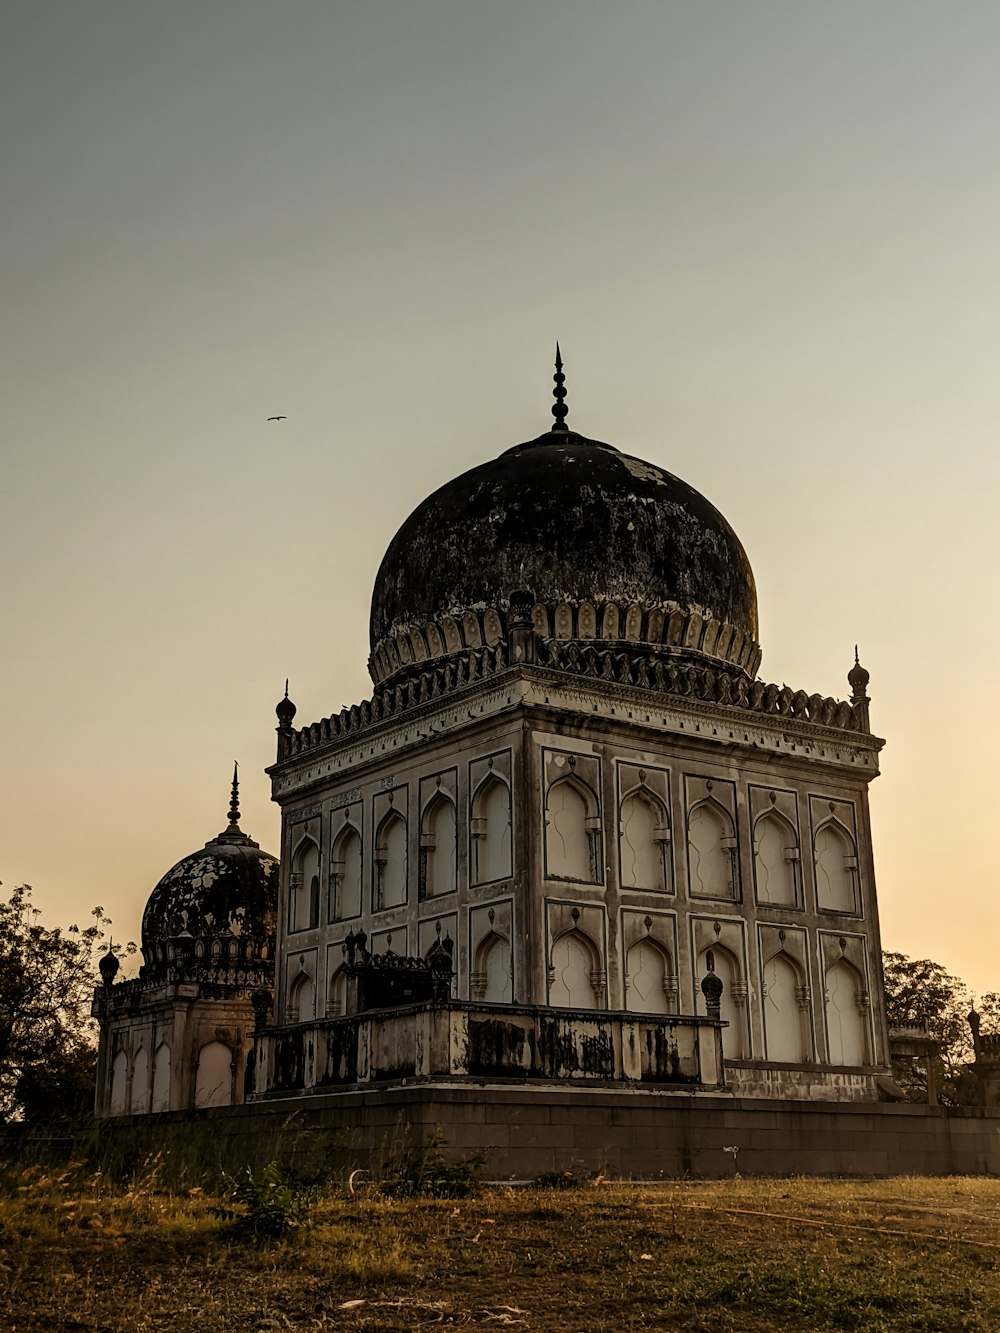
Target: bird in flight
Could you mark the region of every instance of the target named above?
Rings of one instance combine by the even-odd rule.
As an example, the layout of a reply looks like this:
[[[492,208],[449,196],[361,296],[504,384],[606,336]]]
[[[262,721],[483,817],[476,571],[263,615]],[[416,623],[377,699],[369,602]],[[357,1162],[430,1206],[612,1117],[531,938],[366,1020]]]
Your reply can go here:
[[[283,420],[288,418],[282,415],[280,416],[272,416],[267,419],[269,421],[278,421]]]

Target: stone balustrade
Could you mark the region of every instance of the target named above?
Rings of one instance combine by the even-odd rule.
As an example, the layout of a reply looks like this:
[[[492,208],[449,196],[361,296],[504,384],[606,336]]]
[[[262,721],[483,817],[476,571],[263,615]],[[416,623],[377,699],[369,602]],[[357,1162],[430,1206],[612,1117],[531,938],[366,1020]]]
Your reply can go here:
[[[659,1016],[628,1013],[563,1010],[531,1006],[498,1006],[453,1001],[364,1013],[257,1032],[253,1057],[254,1097],[284,1096],[422,1079],[535,1080],[564,1084],[619,1084],[693,1091],[724,1089],[720,1021],[697,1016]]]

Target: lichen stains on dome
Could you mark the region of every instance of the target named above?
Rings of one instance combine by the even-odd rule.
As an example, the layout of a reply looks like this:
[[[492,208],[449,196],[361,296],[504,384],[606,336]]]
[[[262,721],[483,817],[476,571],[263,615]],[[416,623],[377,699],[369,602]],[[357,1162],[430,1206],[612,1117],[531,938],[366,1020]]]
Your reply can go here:
[[[515,589],[529,588],[542,606],[619,604],[682,609],[731,627],[748,642],[757,640],[757,602],[752,570],[738,537],[719,511],[694,489],[665,470],[571,431],[553,430],[451,480],[423,502],[405,522],[389,546],[376,579],[370,622],[372,652],[408,628],[490,606],[504,612]]]
[[[144,954],[149,944],[187,935],[194,937],[249,933],[273,935],[275,931],[279,862],[248,838],[244,845],[214,841],[179,862],[161,879],[148,900],[142,920],[142,939]]]

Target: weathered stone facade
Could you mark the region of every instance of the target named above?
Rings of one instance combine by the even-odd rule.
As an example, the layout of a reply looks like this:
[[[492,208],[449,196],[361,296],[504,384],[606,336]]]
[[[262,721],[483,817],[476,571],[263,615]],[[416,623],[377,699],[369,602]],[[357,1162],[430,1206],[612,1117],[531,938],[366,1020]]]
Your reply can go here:
[[[371,1162],[392,1126],[411,1139],[439,1124],[452,1147],[484,1149],[496,1175],[604,1164],[633,1175],[732,1169],[722,1154],[738,1146],[760,1171],[918,1169],[924,1139],[929,1170],[991,1157],[983,1125],[895,1122],[907,1141],[894,1156],[892,1131],[864,1147],[891,1084],[867,790],[884,743],[870,732],[867,673],[855,659],[845,700],[760,681],[756,593],[749,562],[734,532],[708,501],[668,473],[566,429],[562,367],[557,365],[554,429],[447,484],[419,507],[389,545],[371,600],[371,699],[301,728],[287,691],[278,706],[278,755],[268,774],[282,814],[281,866],[260,852],[255,873],[268,890],[249,917],[203,909],[211,896],[196,853],[154,892],[144,925],[144,971],[137,982],[104,985],[94,1003],[102,1019],[101,1114],[206,1107],[196,1071],[209,1044],[229,1052],[217,1100],[249,1103],[212,1119],[242,1149],[269,1126],[297,1124],[331,1160],[340,1151]],[[178,1068],[166,1103],[151,1064],[168,1031]],[[255,849],[232,819],[227,834]]]
[[[404,524],[383,561],[372,602],[372,699],[299,730],[288,698],[279,705],[278,758],[269,775],[283,816],[275,1026],[257,1036],[256,1096],[315,1091],[322,1081],[310,1074],[349,1006],[345,941],[360,934],[374,953],[425,957],[439,938],[454,942],[453,1017],[498,1008],[559,1012],[579,1023],[604,1014],[612,1047],[638,1013],[665,1032],[677,1019],[713,1027],[701,986],[706,975],[720,978],[724,1085],[735,1093],[791,1099],[877,1100],[889,1069],[867,792],[883,743],[869,732],[867,673],[855,662],[851,699],[840,701],[759,681],[756,596],[749,564],[731,527],[703,498],[667,473],[565,429],[555,429],[442,487]],[[630,1082],[628,1052],[618,1048],[603,1077]],[[291,1084],[277,1052],[311,1049]],[[461,1060],[425,1074],[467,1075]]]

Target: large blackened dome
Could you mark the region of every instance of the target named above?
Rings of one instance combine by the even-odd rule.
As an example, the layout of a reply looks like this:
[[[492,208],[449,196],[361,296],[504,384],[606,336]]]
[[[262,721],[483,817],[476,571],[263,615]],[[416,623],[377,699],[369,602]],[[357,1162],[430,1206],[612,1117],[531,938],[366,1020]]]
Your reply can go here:
[[[530,588],[537,605],[546,608],[555,634],[555,608],[570,608],[573,638],[593,614],[597,638],[625,638],[626,611],[638,607],[644,641],[671,642],[659,628],[672,615],[685,617],[681,646],[755,670],[758,660],[756,590],[749,562],[737,535],[716,508],[689,485],[664,470],[559,426],[537,439],[518,446],[452,480],[425,500],[404,523],[388,548],[376,578],[371,613],[372,674],[378,684],[405,660],[414,628],[426,634],[446,618],[461,626],[463,614],[491,608],[503,618],[512,592]],[[602,633],[602,607],[618,607],[610,631]],[[649,632],[655,610],[656,634]]]
[[[276,929],[279,862],[240,829],[235,780],[228,827],[200,849],[183,858],[160,880],[147,901],[141,926],[142,952],[147,970],[170,962],[177,952],[204,952],[205,956],[231,954],[230,941],[244,940],[235,952],[244,956],[251,941],[272,951]]]

